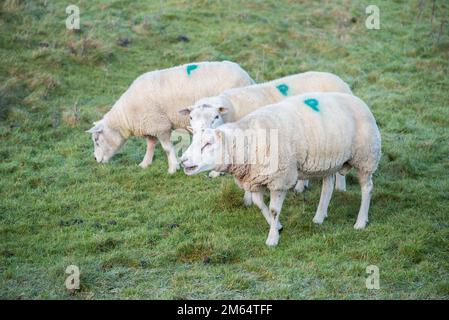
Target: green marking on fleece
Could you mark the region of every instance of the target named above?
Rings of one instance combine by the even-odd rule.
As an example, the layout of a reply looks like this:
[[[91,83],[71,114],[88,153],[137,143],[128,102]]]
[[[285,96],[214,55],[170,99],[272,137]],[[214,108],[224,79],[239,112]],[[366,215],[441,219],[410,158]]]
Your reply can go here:
[[[304,103],[313,109],[313,110],[318,111],[319,111],[318,106],[318,100],[314,99],[315,98],[312,98],[304,100]]]
[[[186,69],[188,75],[190,75],[191,71],[192,71],[198,68],[198,65],[194,64],[190,65],[188,65]]]
[[[285,84],[281,84],[277,86],[276,87],[282,95],[287,96],[288,94],[289,87]]]

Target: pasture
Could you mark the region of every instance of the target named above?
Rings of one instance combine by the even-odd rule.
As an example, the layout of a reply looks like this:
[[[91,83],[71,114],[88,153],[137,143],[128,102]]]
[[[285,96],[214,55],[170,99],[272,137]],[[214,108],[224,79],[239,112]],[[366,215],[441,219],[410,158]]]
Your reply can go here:
[[[276,1],[184,0],[49,1],[7,0],[0,5],[0,297],[4,299],[428,299],[449,299],[449,4],[445,1]],[[333,193],[328,217],[321,226],[311,223],[320,195],[320,181],[311,181],[310,189],[303,194],[289,192],[280,218],[284,227],[279,245],[273,249],[265,245],[268,227],[257,207],[244,207],[241,192],[229,176],[211,179],[205,174],[188,177],[181,171],[168,176],[166,156],[158,143],[153,164],[145,171],[138,166],[145,152],[145,140],[132,138],[108,165],[95,163],[90,135],[84,132],[107,111],[138,75],[151,70],[202,60],[229,60],[239,63],[258,82],[309,70],[333,72],[341,77],[370,106],[381,130],[383,155],[376,175],[368,228],[358,231],[353,229],[360,202],[360,189],[354,172],[347,177],[348,191]],[[66,267],[75,264],[80,270],[80,289],[72,293],[65,289]],[[80,7],[80,30],[66,29],[66,6],[73,3]],[[367,30],[365,8],[372,3],[380,8],[380,30]],[[381,288],[369,291],[365,284],[367,265],[379,266]]]

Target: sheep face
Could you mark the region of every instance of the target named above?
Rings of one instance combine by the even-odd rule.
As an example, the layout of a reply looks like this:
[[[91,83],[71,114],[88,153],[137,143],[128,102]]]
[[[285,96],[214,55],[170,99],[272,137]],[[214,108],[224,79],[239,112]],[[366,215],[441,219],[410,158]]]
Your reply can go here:
[[[224,114],[228,113],[228,108],[224,106],[224,104],[220,97],[212,97],[199,100],[193,107],[186,109],[181,110],[180,113],[182,115],[190,115],[190,127],[193,132],[199,132],[202,130],[209,128],[216,128],[221,125],[225,122],[223,118]]]
[[[125,140],[119,132],[113,129],[109,128],[103,120],[95,122],[93,127],[85,132],[91,133],[94,146],[94,156],[97,162],[102,163],[106,163],[119,151],[123,144],[124,144]]]
[[[200,107],[193,109],[190,114],[190,124],[192,128],[193,132],[199,132],[202,130],[209,128],[215,128],[219,126],[224,123],[219,107],[215,107],[208,105],[204,105]]]
[[[192,138],[192,142],[188,149],[184,153],[181,158],[181,164],[183,167],[186,175],[193,175],[198,173],[215,169],[219,163],[222,147],[222,140],[220,131],[213,129],[206,129],[194,134]]]

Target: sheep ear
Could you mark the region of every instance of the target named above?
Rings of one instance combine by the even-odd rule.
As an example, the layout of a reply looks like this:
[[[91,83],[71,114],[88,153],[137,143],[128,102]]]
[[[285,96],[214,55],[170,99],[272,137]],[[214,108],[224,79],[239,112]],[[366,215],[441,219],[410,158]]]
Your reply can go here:
[[[95,133],[101,133],[103,131],[104,127],[103,123],[101,122],[95,122],[95,123],[94,127],[93,127],[86,131],[88,133],[94,134]]]
[[[191,110],[190,108],[183,108],[185,109],[179,110],[179,114],[183,116],[186,116],[190,114]]]
[[[221,114],[226,114],[229,110],[229,108],[224,106],[220,106],[218,109],[218,112]]]
[[[223,137],[223,132],[218,129],[214,129],[214,133],[216,140],[221,141]]]

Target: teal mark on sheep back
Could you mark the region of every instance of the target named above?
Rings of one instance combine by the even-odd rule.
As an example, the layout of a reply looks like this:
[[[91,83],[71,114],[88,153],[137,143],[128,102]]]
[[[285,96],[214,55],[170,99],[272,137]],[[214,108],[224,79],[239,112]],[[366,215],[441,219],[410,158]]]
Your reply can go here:
[[[186,69],[188,75],[190,75],[192,71],[198,68],[198,65],[194,64],[190,65],[188,65]]]
[[[289,87],[285,84],[281,84],[277,86],[276,87],[282,95],[287,96],[288,94]]]
[[[304,103],[314,110],[316,111],[320,111],[319,110],[318,106],[319,104],[318,100],[314,99],[315,98],[312,98],[304,100]]]

